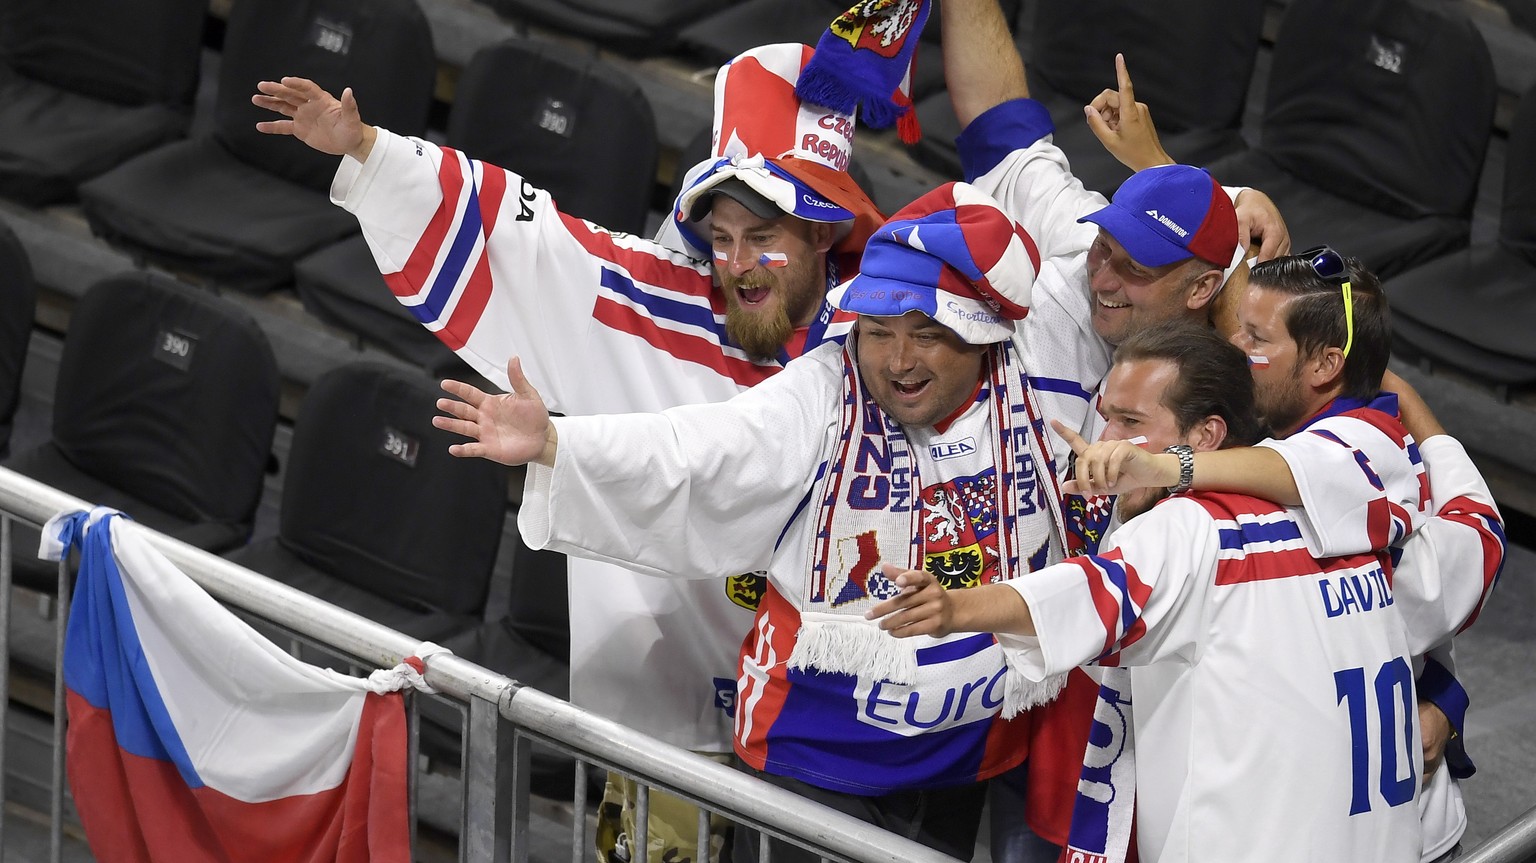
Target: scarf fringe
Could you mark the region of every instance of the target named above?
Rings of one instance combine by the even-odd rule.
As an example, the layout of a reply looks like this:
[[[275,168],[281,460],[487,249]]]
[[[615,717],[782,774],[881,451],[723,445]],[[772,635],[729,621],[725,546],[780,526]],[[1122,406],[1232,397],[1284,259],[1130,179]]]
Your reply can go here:
[[[1004,696],[1001,714],[1004,719],[1010,719],[1031,708],[1055,700],[1065,688],[1068,676],[1064,673],[1047,677],[1039,681],[1030,680],[1015,665],[1008,652],[1005,648],[1004,655],[1007,668],[1004,678]]]
[[[799,634],[788,661],[789,669],[848,674],[887,681],[897,684],[915,683],[917,669],[916,644],[909,640],[898,639],[880,629],[877,622],[837,615],[807,612],[803,614]]]

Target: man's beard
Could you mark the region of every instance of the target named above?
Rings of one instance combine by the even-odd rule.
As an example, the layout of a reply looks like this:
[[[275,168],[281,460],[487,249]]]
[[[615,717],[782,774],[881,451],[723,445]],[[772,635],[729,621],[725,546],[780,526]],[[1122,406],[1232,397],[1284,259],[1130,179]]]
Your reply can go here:
[[[753,359],[774,359],[793,334],[795,327],[788,314],[787,305],[781,298],[767,310],[749,311],[744,308],[736,294],[736,286],[753,287],[752,281],[731,279],[729,284],[724,285],[727,309],[725,325],[728,336]]]
[[[1299,374],[1287,380],[1275,390],[1267,394],[1261,393],[1258,407],[1261,421],[1270,433],[1277,436],[1292,434],[1309,414],[1309,404]]]
[[[717,268],[718,279],[726,301],[726,332],[750,357],[762,360],[775,359],[796,330],[795,318],[809,312],[804,306],[810,303],[819,303],[819,281],[813,289],[806,288],[814,277],[805,262],[792,261],[790,266],[773,275],[760,272],[750,272],[739,278]],[[737,294],[738,289],[766,288],[778,294],[769,308],[754,310],[744,309]]]
[[[1117,497],[1116,504],[1122,524],[1150,510],[1154,505],[1170,495],[1167,488],[1142,488],[1121,494]]]

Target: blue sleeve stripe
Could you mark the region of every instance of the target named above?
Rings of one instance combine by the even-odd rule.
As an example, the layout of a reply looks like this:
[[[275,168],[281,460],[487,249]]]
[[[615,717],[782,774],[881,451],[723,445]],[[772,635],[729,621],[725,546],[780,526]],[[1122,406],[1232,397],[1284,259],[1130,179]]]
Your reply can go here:
[[[1025,149],[1054,131],[1054,123],[1044,105],[1032,99],[1025,98],[1007,101],[987,110],[972,121],[956,138],[956,145],[965,180],[971,182],[995,168],[1006,156],[1017,150]]]
[[[653,319],[659,319],[696,327],[707,332],[718,333],[720,327],[710,309],[648,293],[622,274],[607,267],[602,267],[600,281],[603,288],[622,296],[645,309]]]
[[[1073,396],[1086,401],[1091,400],[1091,394],[1079,382],[1067,379],[1030,376],[1027,379],[1031,387],[1038,391],[1045,392],[1051,392]]]

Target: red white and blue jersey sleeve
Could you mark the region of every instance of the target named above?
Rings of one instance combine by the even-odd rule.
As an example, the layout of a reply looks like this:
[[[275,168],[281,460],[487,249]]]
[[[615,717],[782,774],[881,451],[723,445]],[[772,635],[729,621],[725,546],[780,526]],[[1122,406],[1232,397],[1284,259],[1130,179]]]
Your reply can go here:
[[[367,162],[344,159],[331,188],[334,201],[356,215],[389,289],[421,322],[481,374],[504,388],[506,360],[516,354],[554,411],[566,413],[660,409],[679,404],[723,399],[779,370],[778,363],[755,363],[726,342],[708,265],[646,239],[611,232],[560,212],[548,193],[515,174],[444,147],[382,131]]]
[[[1440,644],[1473,623],[1496,585],[1507,545],[1503,522],[1487,485],[1459,442],[1450,436],[1440,435],[1428,439],[1419,447],[1429,476],[1434,514],[1402,545],[1394,570],[1394,591],[1417,653]]]
[[[1429,488],[1417,444],[1396,419],[1376,409],[1363,408],[1319,419],[1284,440],[1269,439],[1258,444],[1275,450],[1284,458],[1294,477],[1303,505],[1289,510],[1299,523],[1308,551],[1316,558],[1360,554],[1400,544],[1423,523]]]
[[[1008,582],[1026,601],[1037,633],[1036,637],[998,636],[1001,645],[1016,652],[1017,666],[1032,678],[1061,673],[1078,666],[1096,662],[1103,665],[1144,664],[1193,651],[1201,638],[1201,589],[1212,581],[1221,545],[1215,523],[1198,503],[1183,497],[1169,499],[1117,529],[1111,544],[1099,554],[1076,557]]]

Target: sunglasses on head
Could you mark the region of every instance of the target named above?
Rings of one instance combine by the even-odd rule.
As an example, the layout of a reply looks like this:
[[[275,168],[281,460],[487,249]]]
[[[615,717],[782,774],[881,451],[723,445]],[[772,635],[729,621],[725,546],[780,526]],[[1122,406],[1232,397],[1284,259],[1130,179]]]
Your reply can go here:
[[[1330,247],[1325,245],[1302,252],[1297,256],[1306,261],[1317,276],[1326,282],[1339,285],[1343,296],[1346,327],[1346,341],[1343,347],[1343,355],[1347,358],[1351,350],[1353,339],[1353,317],[1351,284],[1347,267],[1342,256]]]

